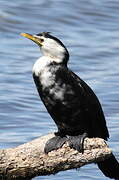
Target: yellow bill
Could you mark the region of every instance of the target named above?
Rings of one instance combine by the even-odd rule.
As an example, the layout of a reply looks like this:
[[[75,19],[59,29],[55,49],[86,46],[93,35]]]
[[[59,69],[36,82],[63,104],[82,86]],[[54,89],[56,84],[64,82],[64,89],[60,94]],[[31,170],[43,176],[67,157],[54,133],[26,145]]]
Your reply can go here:
[[[38,38],[33,35],[26,33],[21,33],[20,35],[29,39],[33,41],[37,44],[41,46],[42,46],[42,42],[40,38]]]

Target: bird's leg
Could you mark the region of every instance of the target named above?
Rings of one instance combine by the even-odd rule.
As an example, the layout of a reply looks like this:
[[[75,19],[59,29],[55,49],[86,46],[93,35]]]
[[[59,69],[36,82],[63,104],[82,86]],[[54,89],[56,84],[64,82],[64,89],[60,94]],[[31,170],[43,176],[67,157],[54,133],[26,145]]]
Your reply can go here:
[[[83,153],[83,147],[84,139],[89,135],[86,133],[81,134],[83,135],[72,136],[68,136],[68,139],[69,145],[72,149],[73,148],[78,151]]]
[[[55,137],[52,138],[47,141],[45,145],[44,152],[47,153],[53,150],[55,150],[61,148],[66,141],[67,139],[67,137],[65,136],[60,135],[60,133],[55,133]]]

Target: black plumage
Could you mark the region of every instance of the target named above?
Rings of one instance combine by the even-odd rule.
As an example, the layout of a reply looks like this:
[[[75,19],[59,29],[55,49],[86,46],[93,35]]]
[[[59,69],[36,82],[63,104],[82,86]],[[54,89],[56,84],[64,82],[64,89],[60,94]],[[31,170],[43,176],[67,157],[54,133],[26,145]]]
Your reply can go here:
[[[58,130],[61,134],[68,135],[75,135],[82,134],[87,131],[88,136],[91,137],[98,137],[102,138],[106,140],[109,136],[103,112],[100,104],[96,96],[89,86],[81,79],[75,74],[67,68],[64,64],[60,64],[60,65],[55,63],[53,66],[53,64],[49,64],[49,68],[55,78],[54,82],[55,83],[50,86],[45,88],[44,89],[40,83],[40,77],[35,76],[35,74],[33,75],[39,94],[49,113],[57,125],[58,126]],[[63,98],[60,98],[54,95],[57,91],[62,94]]]
[[[32,35],[24,33],[21,34],[28,38],[37,43],[40,47],[43,53],[43,57],[37,60],[33,68],[33,76],[39,95],[45,106],[48,112],[51,116],[55,122],[58,128],[58,132],[54,134],[57,135],[51,139],[46,143],[45,148],[45,152],[48,153],[48,152],[61,147],[65,141],[68,141],[70,146],[79,151],[83,150],[83,141],[86,136],[91,137],[98,137],[102,138],[106,140],[108,139],[109,135],[103,111],[100,103],[97,97],[90,87],[79,77],[74,73],[67,67],[67,63],[69,59],[69,54],[66,48],[60,40],[55,37],[50,35],[49,33],[44,32],[36,35]],[[97,163],[101,171],[107,176],[111,178],[117,179],[119,180],[119,164],[115,158],[113,153],[108,159]]]

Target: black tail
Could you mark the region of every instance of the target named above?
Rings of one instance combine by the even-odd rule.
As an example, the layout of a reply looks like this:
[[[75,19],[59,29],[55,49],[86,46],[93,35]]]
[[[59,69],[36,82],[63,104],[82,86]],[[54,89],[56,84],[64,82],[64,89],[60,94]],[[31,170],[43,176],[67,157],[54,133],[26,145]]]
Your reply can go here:
[[[110,178],[117,180],[119,180],[119,164],[117,160],[116,159],[112,153],[112,156],[105,160],[97,163],[99,168],[103,173],[104,175]]]

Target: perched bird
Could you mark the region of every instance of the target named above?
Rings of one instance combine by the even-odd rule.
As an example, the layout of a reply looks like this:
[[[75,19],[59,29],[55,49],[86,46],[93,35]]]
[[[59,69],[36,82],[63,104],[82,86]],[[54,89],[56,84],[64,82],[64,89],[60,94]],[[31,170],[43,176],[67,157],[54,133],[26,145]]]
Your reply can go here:
[[[88,138],[97,137],[102,138],[106,140],[108,139],[109,135],[107,128],[105,119],[104,114],[99,101],[97,97],[89,86],[80,78],[67,67],[67,64],[69,59],[69,55],[68,51],[62,42],[58,39],[47,32],[45,32],[34,35],[23,33],[21,35],[35,42],[40,48],[43,56],[38,59],[35,63],[33,67],[33,76],[39,95],[47,110],[57,125],[58,131],[53,138],[48,141],[45,146],[45,152],[47,153],[55,149],[60,148],[67,140],[71,147],[79,151],[83,152],[83,142],[85,137],[90,137]],[[115,179],[119,179],[119,165],[113,154],[112,156],[106,160],[97,163],[102,172],[107,176]]]

